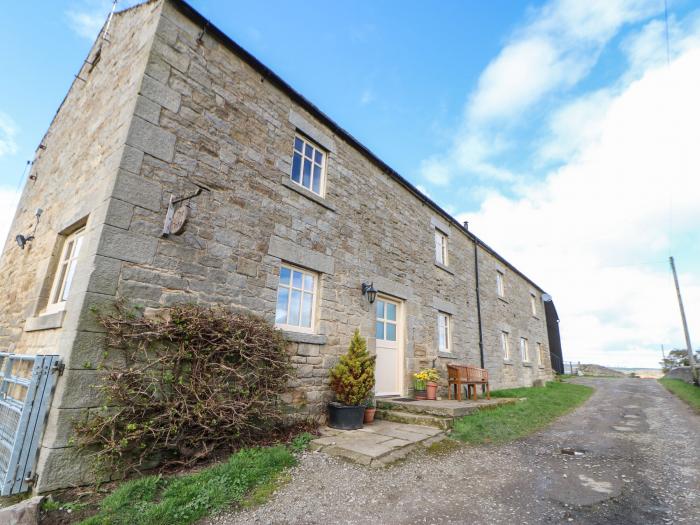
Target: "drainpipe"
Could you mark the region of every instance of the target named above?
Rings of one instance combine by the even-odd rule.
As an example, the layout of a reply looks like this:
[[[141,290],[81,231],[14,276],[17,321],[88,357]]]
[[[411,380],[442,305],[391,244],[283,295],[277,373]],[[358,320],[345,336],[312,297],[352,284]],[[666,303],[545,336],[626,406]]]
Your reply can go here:
[[[475,275],[475,280],[476,300],[478,321],[479,341],[480,364],[481,368],[485,368],[482,321],[480,299],[479,273],[478,252],[478,243],[476,239],[474,239],[474,253]]]

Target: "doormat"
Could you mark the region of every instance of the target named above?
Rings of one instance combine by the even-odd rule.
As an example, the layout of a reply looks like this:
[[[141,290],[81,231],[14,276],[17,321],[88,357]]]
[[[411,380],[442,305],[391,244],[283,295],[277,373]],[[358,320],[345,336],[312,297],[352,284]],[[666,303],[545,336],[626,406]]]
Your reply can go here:
[[[412,402],[417,400],[413,398],[412,398],[393,398],[389,401],[409,402]]]

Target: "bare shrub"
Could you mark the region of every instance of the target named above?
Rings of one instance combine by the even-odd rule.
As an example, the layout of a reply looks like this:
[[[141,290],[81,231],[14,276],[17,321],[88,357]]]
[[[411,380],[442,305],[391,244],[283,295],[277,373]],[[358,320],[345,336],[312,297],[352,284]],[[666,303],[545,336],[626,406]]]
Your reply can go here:
[[[155,319],[137,316],[117,304],[116,314],[100,316],[100,322],[107,329],[110,351],[123,352],[127,367],[109,369],[98,387],[108,401],[104,409],[90,412],[88,417],[76,424],[77,445],[94,451],[101,464],[108,468],[139,469],[155,462],[168,466],[191,463],[211,455],[214,451],[258,442],[281,430],[284,425],[284,413],[278,397],[286,390],[291,371],[284,336],[261,317],[231,312],[223,308],[187,304],[173,307],[167,316]]]

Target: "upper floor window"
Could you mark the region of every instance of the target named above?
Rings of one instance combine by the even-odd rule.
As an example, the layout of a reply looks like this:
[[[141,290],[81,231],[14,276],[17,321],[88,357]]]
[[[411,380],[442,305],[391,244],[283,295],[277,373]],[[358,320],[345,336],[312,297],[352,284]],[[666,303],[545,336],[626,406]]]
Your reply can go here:
[[[545,355],[544,346],[539,342],[537,343],[538,359],[538,365],[540,366],[544,366],[545,360]]]
[[[525,338],[521,338],[520,341],[520,348],[521,358],[522,362],[529,362],[529,355],[528,340]]]
[[[533,292],[530,295],[530,301],[531,311],[533,316],[537,316],[537,301],[536,296]]]
[[[438,350],[441,352],[451,352],[451,343],[450,339],[451,335],[450,319],[450,315],[439,311],[438,316]]]
[[[505,331],[501,331],[500,338],[501,342],[501,346],[504,360],[510,360],[510,356],[509,341],[508,336],[510,335]]]
[[[315,309],[317,289],[317,275],[305,270],[283,264],[280,269],[276,311],[275,322],[276,326],[295,331],[312,332],[315,319]]]
[[[505,297],[504,276],[503,271],[502,273],[500,270],[496,272],[496,277],[497,293],[499,297]]]
[[[84,227],[65,237],[61,254],[56,271],[46,311],[50,312],[62,310],[68,297],[75,274],[77,265],[77,261],[82,247],[85,230]]]
[[[449,265],[448,264],[447,237],[444,233],[436,229],[435,232],[435,254],[436,262],[445,266]]]
[[[291,177],[292,181],[317,194],[322,196],[325,189],[325,152],[317,146],[306,139],[296,135],[294,142],[294,148]]]

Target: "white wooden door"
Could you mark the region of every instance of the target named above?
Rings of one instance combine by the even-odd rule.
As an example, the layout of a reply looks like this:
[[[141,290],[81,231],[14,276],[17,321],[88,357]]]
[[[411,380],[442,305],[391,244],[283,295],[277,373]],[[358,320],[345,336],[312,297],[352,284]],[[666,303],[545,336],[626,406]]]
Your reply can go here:
[[[375,374],[376,378],[375,391],[376,395],[402,395],[403,352],[402,348],[401,303],[382,297],[378,297],[375,302],[375,310],[376,314],[375,327],[376,352],[377,356]]]

